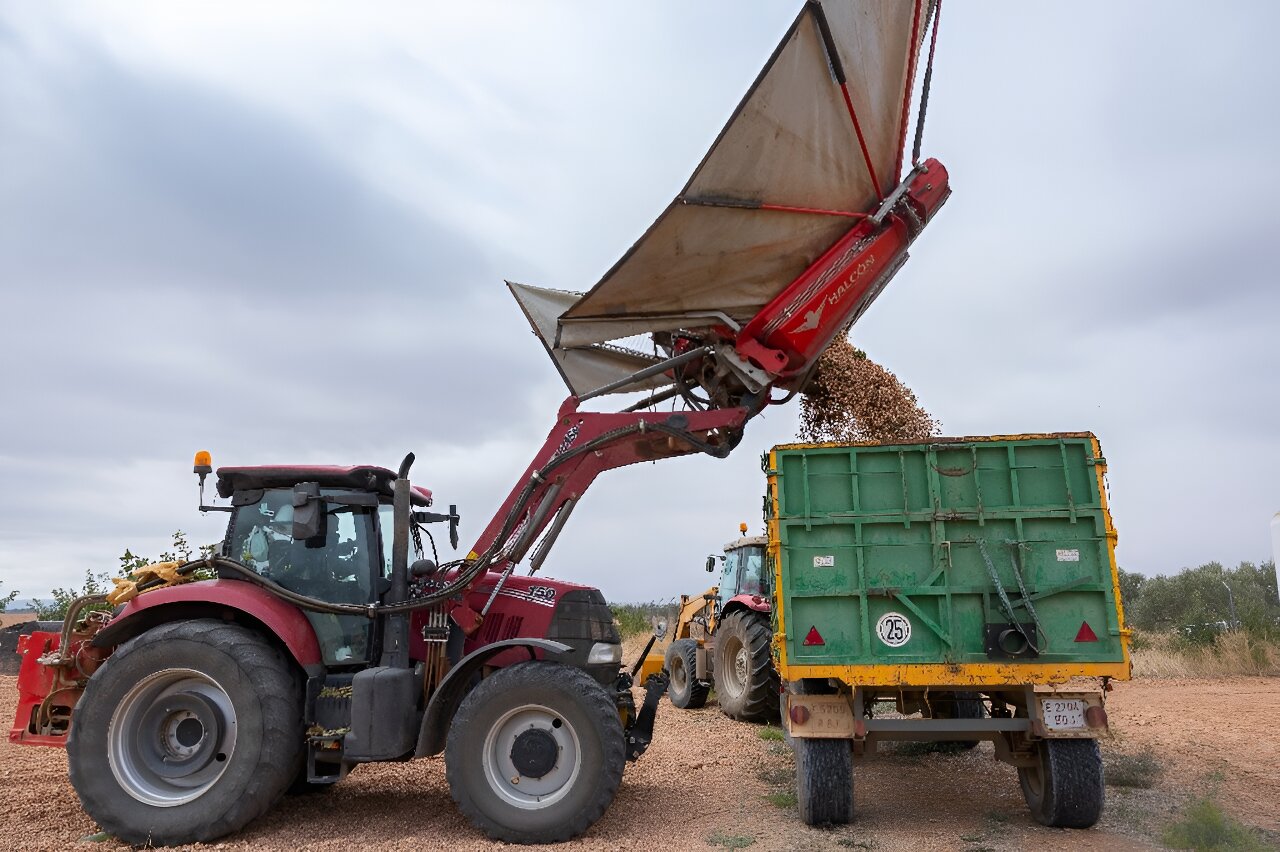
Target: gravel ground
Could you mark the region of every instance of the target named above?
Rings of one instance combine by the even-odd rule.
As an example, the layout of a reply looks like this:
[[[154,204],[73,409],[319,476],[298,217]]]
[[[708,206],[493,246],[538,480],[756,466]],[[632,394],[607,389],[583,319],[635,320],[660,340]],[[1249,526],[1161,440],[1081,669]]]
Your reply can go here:
[[[989,743],[962,754],[902,752],[857,765],[857,824],[831,830],[809,829],[785,798],[770,802],[769,796],[794,792],[792,759],[785,744],[760,737],[761,726],[731,722],[712,703],[700,711],[680,711],[663,702],[655,742],[640,762],[630,765],[614,806],[585,837],[552,849],[570,850],[751,848],[766,850],[834,850],[856,848],[883,850],[1000,850],[1057,847],[1106,850],[1154,849],[1151,839],[1188,798],[1216,785],[1227,808],[1251,824],[1276,829],[1275,805],[1280,799],[1275,732],[1280,722],[1280,679],[1236,679],[1213,681],[1150,681],[1118,685],[1108,708],[1117,737],[1104,747],[1128,752],[1155,747],[1169,770],[1154,790],[1109,789],[1109,807],[1100,826],[1085,832],[1038,827],[1025,811],[1014,770],[993,760]],[[346,849],[355,844],[385,849],[453,848],[463,850],[495,847],[460,817],[448,793],[441,758],[409,763],[363,766],[329,792],[287,799],[242,833],[212,846],[221,849]],[[7,849],[124,849],[123,844],[80,842],[95,831],[66,780],[66,758],[60,750],[0,745],[0,824]],[[15,677],[0,677],[0,711],[7,725],[16,702]],[[1210,726],[1223,719],[1234,720],[1229,730]]]

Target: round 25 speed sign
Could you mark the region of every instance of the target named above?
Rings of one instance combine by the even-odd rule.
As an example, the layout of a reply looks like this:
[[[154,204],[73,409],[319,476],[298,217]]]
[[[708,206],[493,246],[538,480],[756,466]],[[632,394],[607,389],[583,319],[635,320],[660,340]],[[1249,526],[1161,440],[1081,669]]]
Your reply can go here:
[[[889,612],[880,617],[876,625],[876,633],[878,637],[885,645],[895,648],[903,646],[909,641],[911,634],[911,625],[909,621],[904,615],[894,612]]]

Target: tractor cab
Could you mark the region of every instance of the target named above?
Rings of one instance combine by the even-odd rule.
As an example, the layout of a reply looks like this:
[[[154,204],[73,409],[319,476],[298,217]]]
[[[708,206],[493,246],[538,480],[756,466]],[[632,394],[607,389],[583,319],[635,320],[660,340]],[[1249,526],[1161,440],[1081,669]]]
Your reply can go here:
[[[716,611],[722,610],[728,602],[740,597],[756,599],[763,598],[767,603],[772,591],[772,576],[766,569],[765,552],[768,540],[766,536],[745,536],[747,527],[745,523],[739,527],[744,536],[725,545],[723,556],[719,557],[721,563],[721,576],[716,595]],[[707,559],[707,572],[714,572],[717,557],[710,555]]]
[[[292,592],[334,604],[371,604],[380,602],[390,589],[394,531],[392,487],[396,474],[379,467],[328,467],[275,466],[219,468],[217,493],[231,500],[231,517],[220,553]],[[326,667],[370,665],[378,622],[363,616],[306,611],[306,617],[314,629]],[[429,507],[432,500],[429,490],[414,487],[411,500],[415,507]],[[410,541],[409,563],[422,558],[420,542]],[[235,574],[225,573],[224,579],[236,579]]]

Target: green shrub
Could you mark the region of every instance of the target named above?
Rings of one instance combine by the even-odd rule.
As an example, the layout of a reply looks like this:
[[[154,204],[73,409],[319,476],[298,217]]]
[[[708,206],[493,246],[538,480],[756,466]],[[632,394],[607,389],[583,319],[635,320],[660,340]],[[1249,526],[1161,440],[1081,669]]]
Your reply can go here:
[[[795,793],[788,791],[780,791],[766,795],[765,800],[780,808],[786,808],[795,806],[797,802],[797,798]]]
[[[1216,802],[1206,798],[1195,801],[1185,809],[1182,819],[1166,828],[1163,837],[1164,844],[1175,849],[1187,849],[1205,852],[1216,850],[1223,852],[1250,852],[1266,850],[1267,846],[1256,832],[1226,814]]]
[[[759,729],[757,733],[760,739],[768,741],[780,741],[785,738],[781,729],[771,725],[765,725]]]
[[[19,592],[15,590],[5,595],[0,596],[0,613],[5,612],[7,605],[13,602],[16,598]],[[0,582],[0,586],[2,586],[3,582]]]
[[[755,840],[753,837],[744,835],[732,835],[717,831],[709,835],[706,839],[708,845],[718,846],[722,846],[729,849],[740,849],[748,847],[754,844]]]
[[[1105,782],[1110,786],[1148,789],[1154,786],[1165,769],[1163,764],[1153,751],[1146,749],[1134,754],[1108,753],[1104,755]]]

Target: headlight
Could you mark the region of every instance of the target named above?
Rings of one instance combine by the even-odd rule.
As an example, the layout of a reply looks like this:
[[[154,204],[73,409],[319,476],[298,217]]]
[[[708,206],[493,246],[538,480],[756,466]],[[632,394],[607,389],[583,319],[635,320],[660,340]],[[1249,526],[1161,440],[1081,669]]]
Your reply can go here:
[[[620,663],[622,656],[622,649],[620,644],[604,643],[598,642],[592,645],[586,660],[587,665],[599,664]]]

